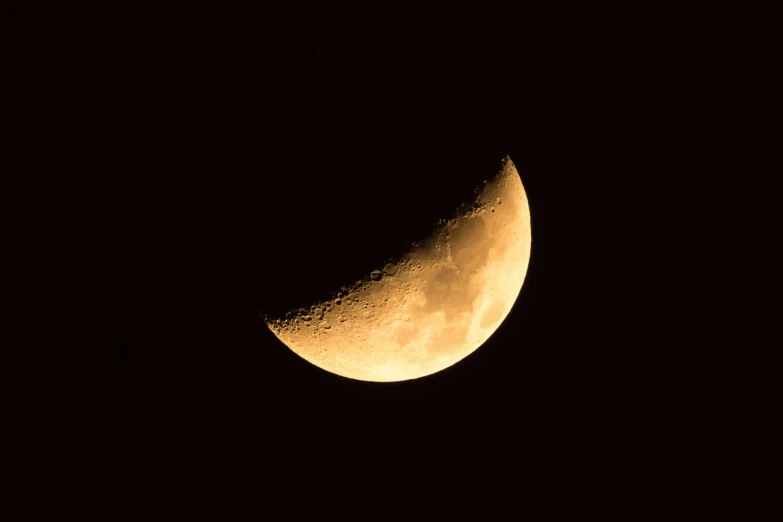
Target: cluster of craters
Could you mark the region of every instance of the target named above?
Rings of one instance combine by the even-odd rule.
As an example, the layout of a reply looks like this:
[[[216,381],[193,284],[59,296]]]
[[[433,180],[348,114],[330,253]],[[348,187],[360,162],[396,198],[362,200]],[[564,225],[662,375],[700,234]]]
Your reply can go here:
[[[368,278],[357,281],[352,285],[344,287],[328,299],[305,308],[293,309],[286,313],[285,318],[272,320],[267,319],[267,324],[275,333],[306,334],[313,336],[329,334],[334,326],[359,317],[366,320],[371,318],[379,313],[378,309],[387,306],[388,299],[379,302],[375,295],[378,284],[388,285],[393,284],[405,271],[416,270],[410,264],[409,260],[402,260],[394,262],[389,262],[381,269],[372,271]]]

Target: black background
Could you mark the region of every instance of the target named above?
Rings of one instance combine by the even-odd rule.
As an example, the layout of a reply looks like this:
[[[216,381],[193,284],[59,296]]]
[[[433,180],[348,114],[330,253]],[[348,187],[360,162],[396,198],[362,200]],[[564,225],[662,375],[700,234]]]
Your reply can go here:
[[[730,277],[748,234],[732,216],[748,166],[745,83],[754,70],[753,49],[741,46],[737,27],[701,14],[694,18],[568,11],[546,19],[536,14],[368,16],[325,10],[307,17],[267,13],[221,17],[210,13],[146,14],[77,14],[81,24],[68,25],[53,12],[36,19],[49,37],[20,39],[15,48],[25,66],[19,107],[26,113],[16,133],[32,142],[19,176],[33,181],[32,195],[52,212],[21,217],[24,240],[44,253],[30,258],[35,288],[19,303],[35,316],[18,348],[21,364],[10,371],[8,461],[14,478],[5,520],[44,520],[70,512],[110,520],[398,520],[402,519],[669,520],[727,513],[733,519],[773,520],[781,516],[780,485],[766,443],[773,441],[772,368],[764,341],[752,338],[740,295],[754,271]],[[531,203],[532,257],[524,287],[509,317],[481,349],[448,370],[414,381],[378,385],[345,379],[312,367],[277,341],[258,316],[310,303],[365,275],[455,210],[507,155],[516,163]],[[35,222],[42,232],[23,232]]]

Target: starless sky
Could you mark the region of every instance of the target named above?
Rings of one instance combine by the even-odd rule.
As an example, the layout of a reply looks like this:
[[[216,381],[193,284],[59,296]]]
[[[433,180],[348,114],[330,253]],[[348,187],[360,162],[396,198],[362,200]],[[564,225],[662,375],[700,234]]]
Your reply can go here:
[[[398,520],[430,512],[432,521],[470,512],[472,519],[497,520],[497,513],[584,520],[620,511],[629,520],[709,509],[747,514],[751,506],[771,506],[766,488],[754,489],[756,504],[733,501],[748,464],[711,435],[728,432],[723,419],[750,414],[725,384],[732,374],[732,348],[703,341],[703,332],[715,327],[721,296],[702,250],[733,230],[729,221],[718,235],[696,202],[711,198],[718,173],[736,168],[724,127],[733,107],[725,102],[733,77],[722,42],[684,22],[661,29],[643,19],[598,30],[573,14],[544,29],[533,18],[466,23],[355,23],[334,13],[321,21],[277,28],[274,16],[256,26],[165,24],[147,33],[103,28],[101,38],[47,47],[53,72],[37,107],[55,139],[42,161],[58,172],[90,174],[80,193],[93,195],[75,223],[51,222],[61,241],[56,262],[70,288],[57,309],[73,312],[55,348],[28,353],[15,390],[17,490],[23,505],[47,484],[58,501],[114,519],[117,510],[161,518],[251,520],[283,511],[295,519],[325,519]],[[496,172],[505,153],[511,156],[524,184],[531,210],[532,254],[523,290],[508,318],[485,345],[454,367],[412,382],[377,384],[347,380],[307,364],[277,340],[258,317],[309,304],[368,274],[472,198],[474,188]],[[64,492],[67,483],[83,484],[76,493]]]

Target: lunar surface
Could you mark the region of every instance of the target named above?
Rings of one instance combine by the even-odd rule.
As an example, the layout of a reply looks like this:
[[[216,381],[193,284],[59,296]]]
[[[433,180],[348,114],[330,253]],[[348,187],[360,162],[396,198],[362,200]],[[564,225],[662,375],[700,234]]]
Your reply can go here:
[[[509,313],[523,285],[529,261],[531,242],[530,215],[526,194],[514,163],[507,157],[498,173],[480,187],[468,210],[440,222],[431,236],[414,244],[405,255],[380,266],[365,278],[341,289],[323,302],[288,312],[283,319],[266,318],[266,324],[281,341],[302,358],[327,371],[358,380],[385,382],[413,379],[435,373],[457,363],[480,347],[499,326]]]

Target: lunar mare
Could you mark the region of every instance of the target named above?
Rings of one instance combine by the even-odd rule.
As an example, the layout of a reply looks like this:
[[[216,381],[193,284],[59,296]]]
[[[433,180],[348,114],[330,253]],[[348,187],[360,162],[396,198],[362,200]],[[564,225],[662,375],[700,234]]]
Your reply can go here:
[[[433,374],[458,362],[480,347],[499,326],[509,313],[522,287],[528,267],[531,243],[530,215],[526,194],[514,163],[507,156],[495,178],[486,181],[469,209],[448,220],[442,220],[431,237],[417,243],[402,257],[375,270],[366,278],[342,289],[329,300],[289,312],[284,319],[266,319],[266,324],[281,341],[302,358],[327,371],[353,379],[382,382],[406,380]]]

